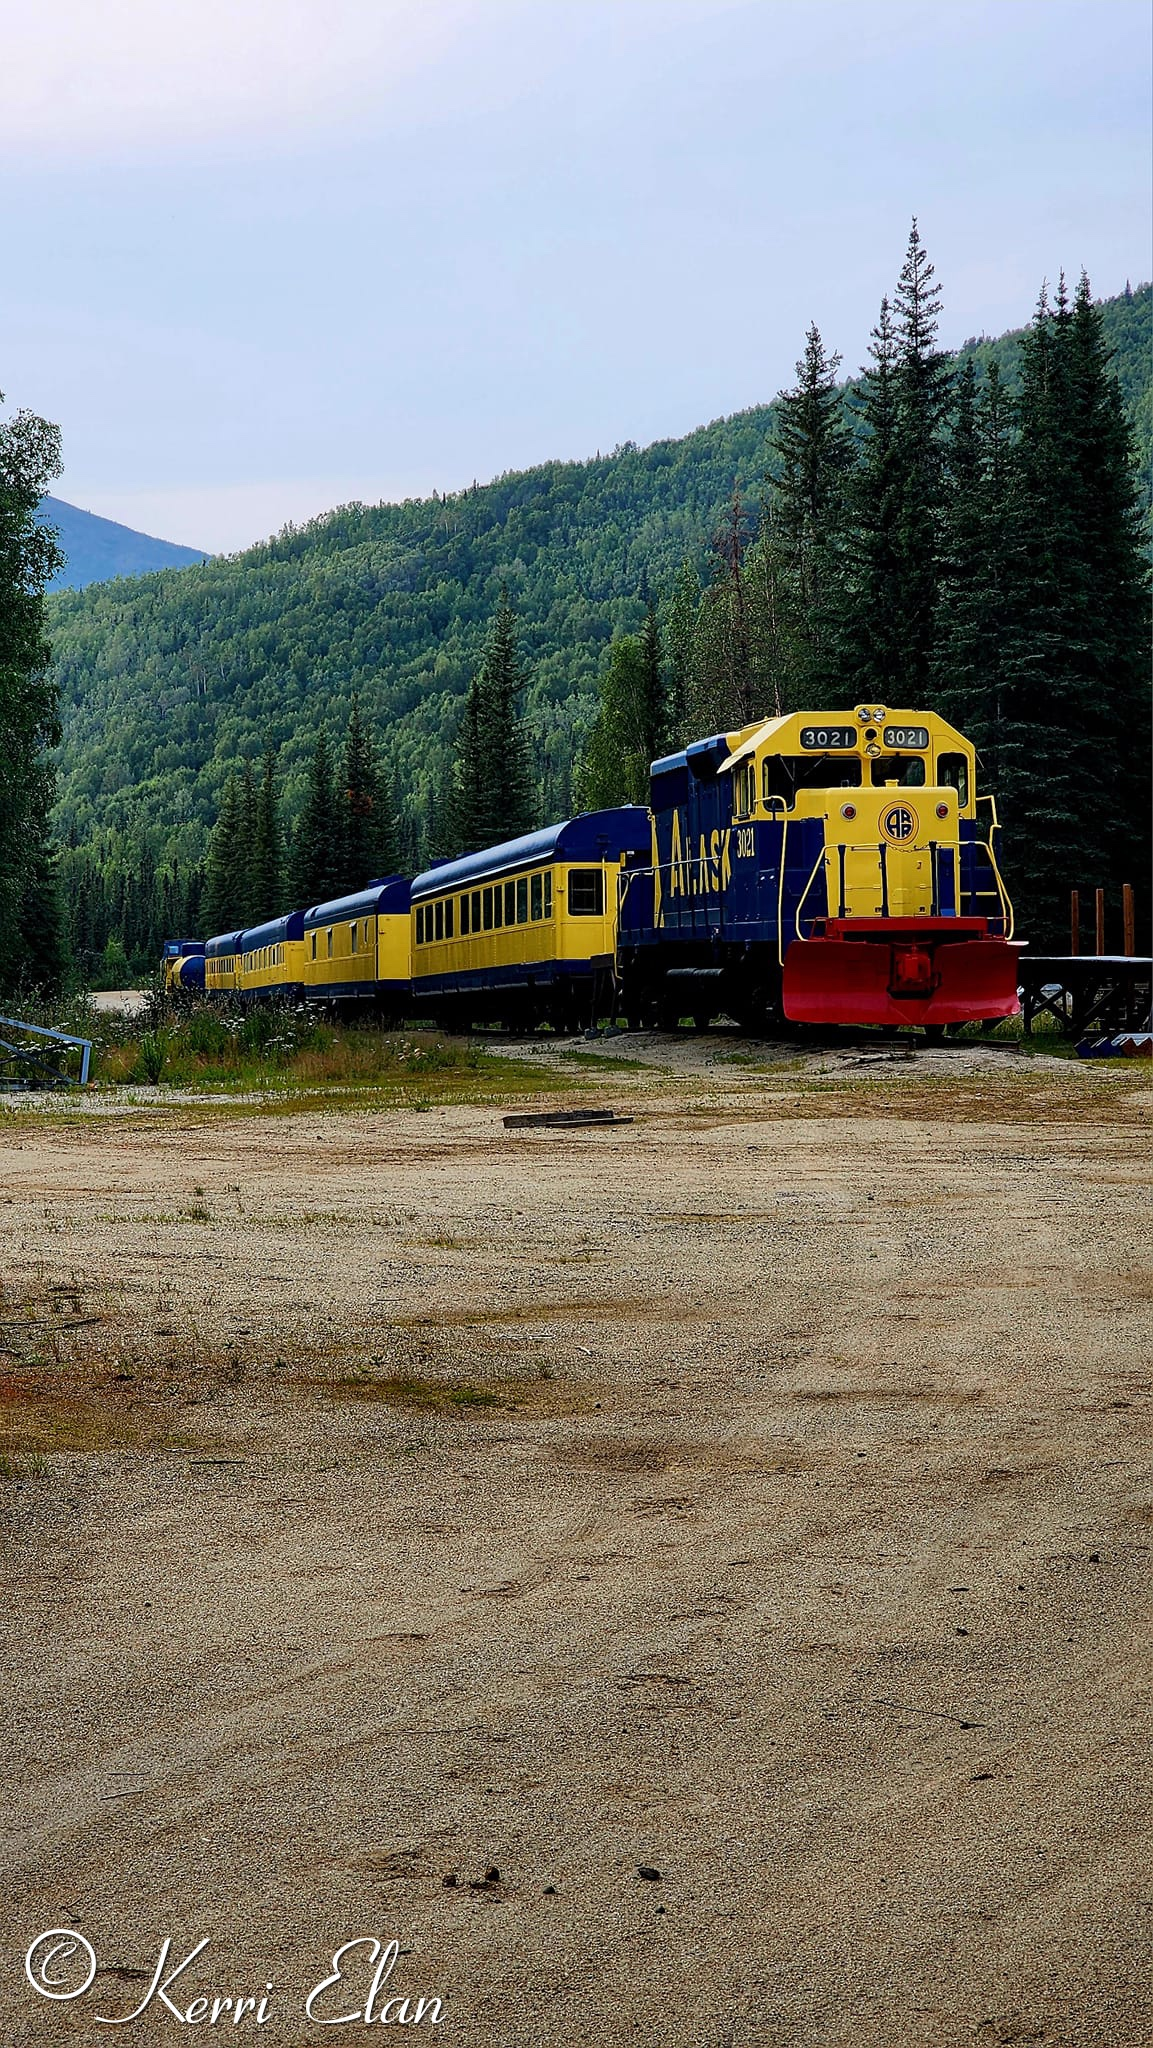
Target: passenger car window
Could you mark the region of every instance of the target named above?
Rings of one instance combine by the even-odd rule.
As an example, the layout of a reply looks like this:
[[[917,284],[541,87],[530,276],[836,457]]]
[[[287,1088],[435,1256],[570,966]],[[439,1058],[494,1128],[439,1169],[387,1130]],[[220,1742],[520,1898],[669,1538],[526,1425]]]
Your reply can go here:
[[[483,928],[486,932],[493,928],[493,891],[491,887],[483,889]]]
[[[451,898],[445,901],[445,936],[450,939],[454,937],[455,907],[455,899]]]
[[[531,876],[531,917],[533,921],[539,921],[542,917],[543,895],[543,877],[538,873]]]
[[[527,878],[519,878],[516,883],[516,923],[522,924],[528,921],[528,883]]]
[[[544,919],[551,919],[553,908],[553,876],[551,870],[544,875]]]
[[[504,884],[504,920],[506,925],[511,925],[516,921],[515,882],[509,881]]]
[[[444,935],[444,907],[443,900],[438,900],[434,907],[434,933],[436,941],[442,940]]]
[[[480,891],[473,891],[471,899],[471,926],[474,933],[481,929],[481,895]]]
[[[599,869],[573,869],[569,878],[568,904],[570,915],[602,916],[604,909],[603,871]]]

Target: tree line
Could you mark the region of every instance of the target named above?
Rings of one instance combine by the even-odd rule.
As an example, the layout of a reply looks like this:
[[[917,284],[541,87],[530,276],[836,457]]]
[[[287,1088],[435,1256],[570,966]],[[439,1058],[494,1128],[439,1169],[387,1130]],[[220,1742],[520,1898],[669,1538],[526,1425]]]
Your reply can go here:
[[[59,695],[48,664],[44,586],[60,560],[50,533],[32,517],[45,484],[60,469],[57,430],[24,414],[0,429],[0,988],[60,978],[70,947],[81,975],[115,970],[122,956],[135,967],[164,937],[234,928],[588,807],[645,799],[649,760],[706,731],[729,730],[780,710],[870,700],[928,706],[953,719],[979,745],[984,786],[997,795],[1021,926],[1036,944],[1062,943],[1069,883],[1111,887],[1147,874],[1147,572],[1131,431],[1108,342],[1106,315],[1082,277],[1073,295],[1043,293],[1009,375],[1003,345],[972,341],[955,361],[939,350],[940,291],[915,223],[893,299],[882,302],[867,361],[858,380],[844,382],[816,325],[806,336],[795,385],[759,414],[741,416],[689,440],[708,444],[711,467],[694,483],[687,442],[569,468],[596,483],[597,547],[639,565],[632,596],[581,597],[557,536],[572,529],[556,490],[567,470],[438,500],[435,532],[419,539],[406,525],[422,508],[356,508],[257,552],[261,561],[222,565],[236,605],[260,604],[265,555],[274,578],[383,520],[402,550],[389,557],[389,588],[473,562],[471,604],[491,567],[517,549],[461,694],[437,696],[433,677],[412,701],[435,720],[414,757],[353,688],[339,746],[327,719],[303,724],[305,694],[318,682],[302,645],[268,695],[258,760],[251,740],[225,774],[212,829],[185,824],[162,859],[133,846],[130,812],[94,835],[93,815],[65,805],[65,845],[57,852],[48,833]],[[154,615],[175,647],[184,644],[192,683],[171,714],[173,736],[211,704],[212,633],[197,634],[170,605],[181,589],[192,601],[216,566],[147,580],[133,618]],[[585,699],[560,669],[578,613],[603,648],[591,722],[574,723]],[[612,481],[637,472],[658,496],[680,463],[675,510],[634,532],[635,495],[613,498]],[[57,621],[108,616],[102,648],[120,645],[116,590],[69,599]],[[739,469],[722,518],[695,530],[724,465]],[[554,645],[532,615],[523,565],[552,580],[531,598],[532,609],[565,622]],[[148,777],[126,729],[122,775]],[[504,494],[500,525],[484,524],[483,505]],[[444,614],[437,645],[451,646],[458,613]],[[383,573],[361,546],[360,585]],[[286,736],[285,709],[300,698],[297,722]],[[356,660],[383,660],[383,646],[359,649]]]
[[[866,701],[940,711],[978,745],[982,787],[996,798],[1003,826],[1002,854],[1021,929],[1037,945],[1064,945],[1069,885],[1145,888],[1149,871],[1149,608],[1143,508],[1132,437],[1097,307],[1083,274],[1071,301],[1062,278],[1052,299],[1043,291],[1022,347],[1019,391],[1009,394],[995,359],[981,376],[973,353],[954,367],[937,345],[941,292],[915,221],[894,296],[883,300],[860,382],[846,388],[815,324],[809,328],[794,387],[779,395],[756,507],[748,507],[738,486],[712,544],[712,574],[703,582],[686,562],[666,600],[663,630],[650,600],[641,633],[618,636],[609,650],[584,759],[583,790],[590,803],[642,800],[648,759],[689,738],[805,707],[835,709]]]

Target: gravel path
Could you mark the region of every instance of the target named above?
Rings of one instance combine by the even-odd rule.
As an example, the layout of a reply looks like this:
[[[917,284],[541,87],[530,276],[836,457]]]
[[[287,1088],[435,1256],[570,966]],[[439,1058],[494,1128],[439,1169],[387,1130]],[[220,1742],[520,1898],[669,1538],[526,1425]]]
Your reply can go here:
[[[950,2048],[994,2042],[1132,2048],[1151,2039],[1148,1775],[1151,1319],[1146,1087],[1129,1075],[1010,1060],[894,1071],[741,1066],[712,1047],[586,1076],[595,1097],[636,1121],[582,1133],[506,1132],[492,1108],[62,1125],[14,1118],[5,1155],[3,1391],[7,1687],[1,2040],[93,2044],[145,1994],[161,1941],[212,1941],[172,1997],[270,1992],[264,2040],[318,2046],[333,2036],[302,2007],[339,1944],[369,1934],[401,1946],[387,1993],[443,1997],[435,2038],[476,2047]],[[92,1941],[103,1973],[75,2003],[37,2000],[19,1965],[32,1934],[63,1925]],[[118,2038],[159,2042],[178,2023],[154,2005]],[[367,1991],[364,1950],[348,1957],[347,2010]]]

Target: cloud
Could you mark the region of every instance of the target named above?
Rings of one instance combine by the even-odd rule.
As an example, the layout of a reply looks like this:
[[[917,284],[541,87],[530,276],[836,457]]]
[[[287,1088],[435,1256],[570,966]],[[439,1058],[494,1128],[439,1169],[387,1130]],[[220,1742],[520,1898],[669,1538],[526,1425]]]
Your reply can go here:
[[[4,10],[3,78],[0,82],[0,152],[10,156],[32,149],[50,150],[54,158],[137,148],[171,151],[228,137],[261,139],[335,125],[341,116],[401,95],[414,76],[434,66],[477,12],[478,0],[54,0],[51,6]]]

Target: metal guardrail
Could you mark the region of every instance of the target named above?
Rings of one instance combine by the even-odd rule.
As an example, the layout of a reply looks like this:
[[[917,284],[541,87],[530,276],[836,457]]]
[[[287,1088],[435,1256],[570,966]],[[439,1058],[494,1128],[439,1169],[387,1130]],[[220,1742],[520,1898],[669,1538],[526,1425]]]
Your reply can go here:
[[[0,1088],[48,1086],[86,1086],[88,1082],[93,1042],[59,1030],[38,1026],[16,1018],[0,1015],[0,1032],[12,1031],[47,1043],[42,1046],[22,1044],[0,1035]],[[53,1045],[65,1048],[79,1047],[81,1052],[79,1077],[70,1074],[60,1065],[52,1065],[50,1049]]]

